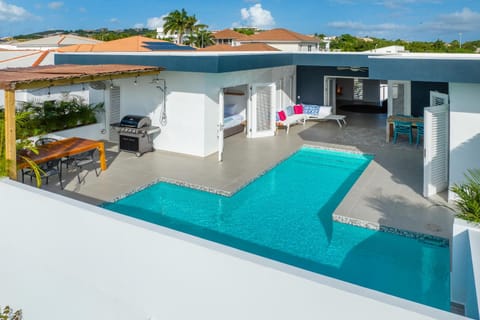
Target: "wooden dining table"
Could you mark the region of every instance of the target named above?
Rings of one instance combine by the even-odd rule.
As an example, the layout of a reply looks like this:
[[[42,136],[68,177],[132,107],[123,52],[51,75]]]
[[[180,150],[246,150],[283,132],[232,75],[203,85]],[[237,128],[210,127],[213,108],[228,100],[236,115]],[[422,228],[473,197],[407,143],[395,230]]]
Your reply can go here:
[[[38,154],[31,151],[19,151],[17,155],[26,156],[34,162],[38,164],[44,163],[49,161],[79,154],[96,148],[99,152],[100,167],[102,171],[106,170],[107,168],[104,143],[102,141],[92,140],[76,137],[71,137],[46,144],[36,147]],[[30,166],[22,157],[17,156],[17,169],[22,169]]]
[[[416,127],[418,123],[423,123],[425,118],[421,117],[412,117],[397,115],[392,115],[387,118],[386,125],[386,142],[389,142],[391,137],[393,134],[393,125],[394,121],[397,121],[408,122],[412,124],[412,127]]]

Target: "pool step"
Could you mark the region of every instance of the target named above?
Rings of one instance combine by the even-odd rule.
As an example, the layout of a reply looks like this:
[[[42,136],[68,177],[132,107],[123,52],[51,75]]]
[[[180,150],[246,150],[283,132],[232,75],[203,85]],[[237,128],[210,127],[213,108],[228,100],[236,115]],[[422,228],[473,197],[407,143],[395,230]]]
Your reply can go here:
[[[425,236],[420,237],[418,240],[423,243],[434,246],[441,247],[448,247],[449,244],[447,239],[440,238],[438,237],[425,235]]]

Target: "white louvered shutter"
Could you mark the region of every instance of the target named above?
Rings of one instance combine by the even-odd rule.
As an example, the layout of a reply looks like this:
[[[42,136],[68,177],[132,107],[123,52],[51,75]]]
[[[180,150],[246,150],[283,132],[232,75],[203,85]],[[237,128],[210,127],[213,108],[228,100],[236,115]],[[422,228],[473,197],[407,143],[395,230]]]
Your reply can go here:
[[[424,113],[424,166],[424,196],[428,197],[448,189],[449,143],[449,116],[448,95],[431,92],[431,107],[425,108]]]

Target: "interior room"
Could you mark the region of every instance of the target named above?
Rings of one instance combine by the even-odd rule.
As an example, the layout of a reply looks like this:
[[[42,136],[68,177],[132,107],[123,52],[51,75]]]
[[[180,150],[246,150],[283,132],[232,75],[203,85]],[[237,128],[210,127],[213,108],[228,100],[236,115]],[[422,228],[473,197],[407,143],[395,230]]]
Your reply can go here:
[[[237,134],[241,133],[245,133],[245,128],[247,116],[248,85],[241,85],[240,86],[230,87],[224,89],[224,138]]]

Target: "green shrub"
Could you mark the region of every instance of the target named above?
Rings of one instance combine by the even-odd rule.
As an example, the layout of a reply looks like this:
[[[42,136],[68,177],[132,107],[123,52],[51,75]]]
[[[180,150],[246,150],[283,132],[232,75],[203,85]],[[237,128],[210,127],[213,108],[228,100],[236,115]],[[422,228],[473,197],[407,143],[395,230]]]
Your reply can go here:
[[[457,194],[458,198],[455,202],[457,206],[459,211],[456,215],[457,217],[471,222],[480,223],[480,169],[472,169],[468,170],[468,174],[465,174],[466,182],[461,184],[455,184],[450,190]]]
[[[8,305],[3,308],[0,307],[0,320],[21,320],[23,319],[22,310],[13,311]]]

